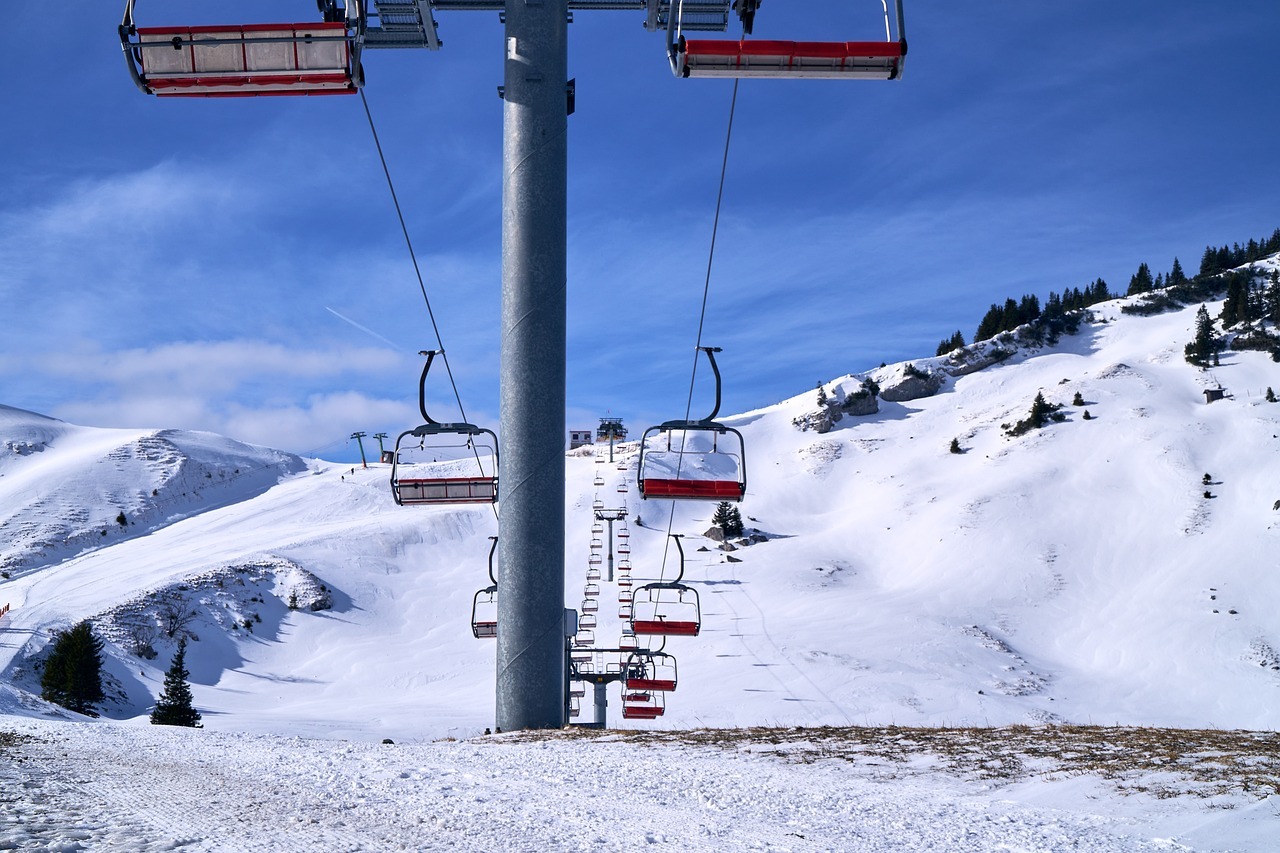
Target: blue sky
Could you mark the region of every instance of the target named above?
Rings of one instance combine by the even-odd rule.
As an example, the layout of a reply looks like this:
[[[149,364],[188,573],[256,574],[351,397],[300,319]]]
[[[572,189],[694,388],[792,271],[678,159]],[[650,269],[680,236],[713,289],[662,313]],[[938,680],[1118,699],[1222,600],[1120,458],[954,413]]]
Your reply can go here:
[[[992,301],[1086,284],[1099,276],[1121,289],[1142,261],[1163,272],[1176,256],[1194,273],[1204,247],[1265,236],[1280,225],[1274,98],[1280,6],[1272,0],[1036,3],[905,0],[910,56],[901,82],[745,81],[740,89],[704,342],[724,347],[725,414],[770,404],[839,375],[924,355],[958,328],[968,338]],[[132,88],[114,32],[125,3],[20,4],[13,10],[7,126],[0,139],[8,180],[0,201],[0,295],[6,316],[0,359],[0,402],[88,425],[206,429],[291,450],[353,459],[352,430],[395,433],[416,424],[417,351],[435,345],[358,97],[156,100]],[[578,12],[570,29],[570,74],[577,79],[577,112],[570,120],[568,425],[589,426],[608,412],[636,427],[683,415],[732,83],[671,78],[661,35],[644,31],[641,12]],[[494,13],[439,12],[443,50],[366,53],[368,95],[469,417],[496,422],[500,267],[501,27]],[[880,6],[872,0],[772,0],[758,12],[757,37],[851,40],[875,38]],[[138,4],[140,24],[310,19],[311,0],[153,1]]]

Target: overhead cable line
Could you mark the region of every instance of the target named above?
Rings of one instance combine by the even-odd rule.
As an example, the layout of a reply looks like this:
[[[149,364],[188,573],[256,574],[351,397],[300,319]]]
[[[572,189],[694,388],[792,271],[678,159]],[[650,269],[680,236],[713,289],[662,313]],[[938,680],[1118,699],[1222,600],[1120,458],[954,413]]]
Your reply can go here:
[[[722,205],[726,173],[736,106],[739,80],[735,78],[733,86],[717,194],[709,252],[703,290],[690,384],[686,405],[685,420],[690,419],[698,362],[698,356],[702,346],[702,337],[704,329],[719,221]],[[673,501],[669,513],[666,542],[661,569],[660,578],[665,578],[665,570],[669,551],[670,535],[673,529],[675,504]],[[683,463],[686,436],[682,442],[677,464],[677,477]]]
[[[455,378],[452,371],[439,327],[426,289],[423,275],[411,240],[386,159],[364,91],[360,88],[359,93],[373,139],[412,263],[419,286],[434,333],[439,354],[443,362],[463,423],[468,421],[465,410]],[[478,466],[483,467],[479,457],[479,451],[473,444],[471,448]],[[498,514],[496,505],[491,505],[496,519]]]
[[[439,350],[463,421],[467,420],[466,414],[441,336],[425,285],[424,280],[408,230],[389,169],[363,89],[359,93],[391,196],[430,320]]]

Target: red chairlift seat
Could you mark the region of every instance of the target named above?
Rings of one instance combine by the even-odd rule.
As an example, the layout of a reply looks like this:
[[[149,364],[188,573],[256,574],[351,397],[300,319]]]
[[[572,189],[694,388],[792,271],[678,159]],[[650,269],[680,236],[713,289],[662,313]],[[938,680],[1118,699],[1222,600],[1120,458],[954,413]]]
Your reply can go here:
[[[593,538],[590,542],[589,546],[591,551],[599,551],[603,549],[603,541],[599,539]]]
[[[593,612],[584,612],[580,614],[578,622],[579,629],[593,629],[597,627],[597,615]]]
[[[599,607],[599,603],[597,599],[593,598],[585,598],[582,603],[580,610],[584,613],[594,613],[598,611]]]
[[[736,77],[857,79],[894,80],[900,75],[906,48],[905,41],[837,42],[807,42],[756,40],[733,41],[700,39],[690,40],[681,39],[677,48],[677,75],[685,77]]]
[[[570,652],[570,657],[573,662],[584,663],[592,661],[595,653],[593,649],[575,649]],[[585,672],[587,669],[579,666],[579,671]]]
[[[587,629],[580,629],[573,641],[574,646],[579,647],[593,647],[595,643],[594,631]]]
[[[665,708],[661,693],[649,692],[629,692],[624,689],[623,696],[623,717],[629,719],[655,719],[663,715]]]
[[[744,38],[737,40],[685,39],[680,11],[668,17],[667,52],[672,71],[678,77],[733,77],[858,79],[891,80],[901,77],[907,51],[902,0],[894,0],[894,18],[892,22],[887,0],[882,0],[885,37],[883,41],[805,41],[749,40],[758,2],[734,3],[743,23]]]
[[[595,583],[587,583],[584,587],[584,596],[591,598],[598,597],[600,592],[599,584]]]
[[[589,556],[589,566],[597,567],[603,564],[603,558],[599,553],[594,553]]]
[[[620,590],[619,588],[618,599],[618,603],[632,603],[633,599],[633,594],[631,590],[625,587],[619,582]],[[626,586],[630,586],[629,582]]]
[[[741,501],[745,493],[745,484],[735,480],[711,480],[648,478],[640,480],[640,490],[644,498],[729,501]]]
[[[591,526],[591,534],[602,534],[604,531],[604,526],[601,522],[597,521]]]
[[[631,624],[636,635],[655,636],[697,636],[700,630],[700,623],[693,620],[671,620],[660,617],[652,620],[641,620],[633,619]]]
[[[127,0],[124,18],[118,30],[124,54],[133,82],[145,93],[163,97],[238,97],[268,95],[313,95],[354,94],[363,83],[360,58],[367,21],[363,0],[347,0],[345,7],[335,2],[322,3],[324,22],[241,24],[237,25],[140,27],[134,25],[134,0]]]
[[[629,544],[625,541],[620,541],[615,550],[618,555],[629,555],[631,551]]]
[[[601,580],[602,573],[600,568],[593,566],[588,569],[585,576],[587,581],[597,581]]]
[[[634,634],[624,634],[620,636],[619,643],[619,649],[634,649],[638,648],[638,640]]]

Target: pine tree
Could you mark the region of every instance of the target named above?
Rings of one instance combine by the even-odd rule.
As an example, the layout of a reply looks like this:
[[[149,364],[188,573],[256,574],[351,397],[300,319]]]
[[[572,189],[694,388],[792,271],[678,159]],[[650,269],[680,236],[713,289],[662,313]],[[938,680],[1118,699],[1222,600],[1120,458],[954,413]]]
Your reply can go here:
[[[1271,403],[1277,402],[1277,397],[1275,393],[1269,385],[1266,390],[1265,401]]]
[[[955,454],[959,454],[963,453],[963,450],[958,439],[959,438],[952,438],[949,449],[950,453]]]
[[[1137,272],[1131,279],[1126,295],[1134,295],[1148,292],[1153,289],[1154,283],[1149,267],[1146,263],[1141,263]]]
[[[732,523],[731,511],[733,507],[731,503],[727,501],[723,501],[718,503],[712,517],[712,523],[721,530],[726,537],[731,535],[730,530]]]
[[[740,511],[738,507],[730,505],[728,516],[729,526],[725,531],[728,536],[741,536],[743,532],[744,527]]]
[[[74,711],[96,717],[93,706],[105,699],[101,678],[101,661],[102,642],[94,635],[90,621],[85,620],[67,631],[59,633],[50,654],[45,662],[41,683],[43,698]]]
[[[828,404],[828,397],[822,383],[819,381],[816,386],[817,390],[817,405],[821,408],[825,408]]]
[[[1085,406],[1085,401],[1081,392],[1077,391],[1074,396],[1072,403],[1073,406]]]
[[[1264,317],[1272,323],[1280,324],[1280,270],[1273,270],[1268,283],[1263,293],[1263,299]]]
[[[1218,342],[1213,330],[1213,322],[1208,313],[1206,306],[1201,305],[1195,316],[1195,335],[1192,342],[1187,344],[1184,351],[1186,359],[1189,363],[1204,366],[1217,354]]]
[[[1174,257],[1172,269],[1166,279],[1167,286],[1174,286],[1188,282],[1187,278],[1178,258]]]
[[[186,640],[184,636],[179,641],[176,651],[165,677],[163,690],[150,716],[151,724],[193,727],[200,727],[201,716],[192,705],[192,694],[188,683],[189,673],[185,666]]]
[[[1249,286],[1245,279],[1232,276],[1228,288],[1228,293],[1219,317],[1225,330],[1239,323],[1247,322],[1250,318],[1249,301]]]
[[[1038,392],[1033,402],[1029,415],[1029,420],[1032,427],[1038,429],[1044,426],[1054,409],[1045,399],[1042,392]]]

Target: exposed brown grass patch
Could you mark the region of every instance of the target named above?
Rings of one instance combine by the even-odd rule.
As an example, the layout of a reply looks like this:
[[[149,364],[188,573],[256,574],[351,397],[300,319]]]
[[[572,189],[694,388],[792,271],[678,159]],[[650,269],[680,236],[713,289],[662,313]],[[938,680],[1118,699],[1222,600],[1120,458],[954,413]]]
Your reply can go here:
[[[767,755],[782,760],[805,763],[832,760],[854,762],[868,769],[875,778],[895,779],[940,772],[972,780],[1007,783],[1034,778],[1063,778],[1088,775],[1107,780],[1124,793],[1144,793],[1159,797],[1192,796],[1207,798],[1241,795],[1258,799],[1280,793],[1280,734],[1274,732],[1063,725],[1015,725],[997,728],[961,727],[914,728],[904,727],[806,727],[638,731],[573,729],[557,732],[527,732],[504,735],[502,739],[519,742],[537,739],[582,740],[597,739],[646,745],[705,746]]]

